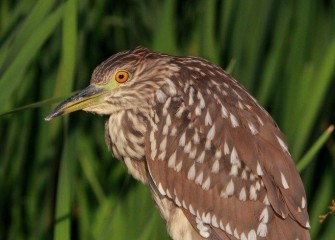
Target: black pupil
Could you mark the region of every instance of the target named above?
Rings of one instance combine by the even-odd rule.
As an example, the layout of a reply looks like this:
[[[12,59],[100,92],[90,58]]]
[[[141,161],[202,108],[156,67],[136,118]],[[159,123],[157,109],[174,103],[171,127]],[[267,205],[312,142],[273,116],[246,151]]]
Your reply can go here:
[[[124,74],[119,74],[119,79],[123,79],[124,78]]]

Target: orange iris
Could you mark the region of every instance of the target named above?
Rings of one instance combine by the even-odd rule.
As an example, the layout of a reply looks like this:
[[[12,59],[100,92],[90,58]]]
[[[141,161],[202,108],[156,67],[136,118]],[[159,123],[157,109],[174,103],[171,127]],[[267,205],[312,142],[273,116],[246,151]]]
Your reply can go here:
[[[121,70],[122,71],[118,71],[115,75],[115,80],[119,83],[123,83],[127,81],[129,77],[129,76],[128,72]]]

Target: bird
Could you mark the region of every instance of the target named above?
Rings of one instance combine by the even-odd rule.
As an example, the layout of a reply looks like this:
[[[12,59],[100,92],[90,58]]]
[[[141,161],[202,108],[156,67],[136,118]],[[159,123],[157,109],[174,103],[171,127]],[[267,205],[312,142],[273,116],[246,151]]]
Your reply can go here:
[[[150,50],[141,46],[114,54],[95,68],[88,87],[61,103],[49,113],[45,120],[49,120],[78,110],[82,110],[107,117],[105,125],[105,138],[107,146],[114,156],[122,162],[133,177],[148,186],[160,214],[164,220],[171,238],[175,240],[217,240],[296,239],[303,240],[310,239],[309,229],[310,227],[305,190],[302,181],[290,155],[285,137],[271,116],[244,87],[220,67],[203,58],[191,56],[175,56]]]

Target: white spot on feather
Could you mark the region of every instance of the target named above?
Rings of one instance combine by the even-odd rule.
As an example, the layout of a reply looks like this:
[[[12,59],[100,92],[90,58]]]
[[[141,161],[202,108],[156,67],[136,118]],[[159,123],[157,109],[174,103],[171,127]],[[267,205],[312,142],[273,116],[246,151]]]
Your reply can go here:
[[[270,203],[268,199],[267,195],[265,195],[263,202],[265,205],[270,205]]]
[[[238,164],[238,157],[235,147],[233,147],[230,157],[230,160],[231,164]]]
[[[155,123],[158,123],[159,122],[159,118],[157,114],[155,114],[154,119]]]
[[[225,108],[222,104],[221,107],[221,113],[223,118],[228,118],[228,112],[226,108],[226,106]]]
[[[159,191],[163,196],[167,194],[166,193],[163,188],[160,182],[158,185],[158,189]]]
[[[193,105],[194,101],[193,97],[194,89],[193,87],[190,87],[189,98],[189,104],[190,106]]]
[[[218,224],[216,216],[213,214],[211,222],[214,227],[219,228],[219,224]]]
[[[222,155],[221,150],[219,149],[217,150],[216,150],[215,154],[215,158],[220,159]]]
[[[206,227],[200,219],[198,222],[197,220],[197,227],[199,230],[200,235],[203,236],[209,236],[209,231],[208,233],[209,228],[207,225]]]
[[[281,181],[284,188],[287,189],[289,188],[289,186],[285,177],[283,173],[281,172],[280,171],[281,175]]]
[[[173,168],[175,167],[176,157],[176,152],[174,152],[170,157],[168,161],[168,167]]]
[[[192,164],[192,165],[189,170],[188,173],[187,178],[190,180],[194,180],[196,172],[195,165],[196,164]]]
[[[174,127],[171,129],[170,136],[176,136],[177,131],[176,127]]]
[[[212,125],[212,119],[210,115],[209,110],[208,110],[205,117],[205,126]]]
[[[258,132],[258,131],[253,123],[248,122],[248,125],[250,130],[252,134],[252,135],[256,135]]]
[[[183,208],[187,209],[187,206],[185,201],[183,199],[182,204]]]
[[[239,125],[237,118],[235,116],[235,114],[234,116],[231,112],[230,114],[230,118],[233,129],[234,128],[238,127]]]
[[[232,235],[232,233],[229,223],[227,223],[226,228],[226,232],[231,235]]]
[[[218,173],[219,171],[219,166],[220,168],[219,162],[218,158],[217,161],[216,159],[212,166],[212,171],[211,169],[212,173]]]
[[[237,229],[235,227],[234,234],[234,238],[235,236],[238,240],[239,239],[239,235]]]
[[[199,175],[196,177],[195,182],[197,184],[201,185],[203,180],[203,172],[201,171]]]
[[[238,104],[239,108],[243,110],[244,108],[243,104],[239,101],[238,100]]]
[[[190,208],[188,208],[191,213],[191,214],[195,215],[196,214],[192,205],[190,203],[189,207]]]
[[[226,188],[226,192],[227,196],[229,196],[233,195],[234,191],[234,184],[232,180],[233,179],[231,179]]]
[[[250,230],[248,236],[248,240],[256,240],[257,238],[257,236],[255,230]]]
[[[189,141],[187,145],[186,143],[186,146],[184,148],[184,152],[186,153],[190,153],[191,149],[191,141]]]
[[[208,231],[199,231],[199,233],[202,237],[207,238],[211,235],[210,234]]]
[[[164,125],[162,133],[163,135],[167,135],[168,134],[168,130],[170,128],[166,125]]]
[[[169,126],[171,125],[171,117],[169,113],[166,118],[166,125]]]
[[[189,157],[190,159],[194,159],[196,155],[197,151],[196,147],[194,150],[193,150],[189,153]]]
[[[171,199],[172,199],[172,196],[168,188],[166,191],[166,195]]]
[[[210,224],[211,216],[209,212],[207,214],[205,213],[202,214],[202,221],[207,224]]]
[[[243,100],[243,99],[238,92],[234,89],[233,90],[233,91],[237,97],[241,100]]]
[[[210,129],[207,135],[207,139],[212,140],[214,139],[215,131],[215,123]]]
[[[256,170],[258,175],[261,176],[263,175],[263,172],[259,162],[257,160],[257,166]]]
[[[267,225],[265,223],[261,222],[262,223],[259,223],[257,230],[257,235],[259,235],[261,237],[266,237],[267,235]]]
[[[155,160],[157,153],[157,149],[153,149],[155,150],[151,151],[151,155],[150,155],[152,160]]]
[[[230,153],[229,147],[226,141],[224,144],[224,154],[227,155]]]
[[[238,166],[236,164],[232,164],[234,165],[231,165],[231,170],[229,174],[231,176],[235,176],[236,177],[238,173]]]
[[[261,118],[257,115],[257,118],[260,124],[263,125],[264,125],[264,123]]]
[[[163,151],[159,154],[158,159],[162,160],[163,161],[164,160],[166,155],[166,151],[165,150]]]
[[[281,215],[284,220],[286,217],[286,216],[282,210],[281,211]]]
[[[220,220],[219,225],[221,229],[225,231],[225,228],[224,228],[222,220]]]
[[[281,147],[284,152],[288,152],[288,147],[287,146],[282,139],[277,136],[276,137]]]
[[[195,219],[201,221],[201,217],[199,211],[197,209],[196,214],[196,215],[198,219]],[[198,221],[197,222],[198,224]]]
[[[244,201],[246,200],[246,192],[245,187],[242,187],[242,188],[239,195],[239,200]]]
[[[203,97],[200,91],[198,91],[197,96],[200,101],[200,105],[199,105],[201,109],[205,108],[205,102]]]
[[[251,185],[250,187],[249,194],[250,200],[257,200],[257,194],[256,189],[254,185]]]
[[[263,222],[264,223],[268,223],[269,217],[269,215],[267,207],[265,207],[261,213],[260,216],[259,221]]]
[[[173,169],[177,172],[180,172],[182,167],[182,163],[184,162],[180,161],[176,167]]]
[[[199,135],[197,131],[195,131],[195,133],[193,137],[193,140],[195,144],[199,144],[200,143],[200,139]]]
[[[196,161],[199,163],[203,163],[205,158],[205,151],[202,151],[202,152],[199,157],[198,157]]]
[[[248,240],[248,239],[243,231],[241,235],[241,240]]]
[[[179,146],[184,147],[185,146],[186,136],[186,132],[184,132],[181,137],[179,141]]]
[[[208,177],[206,181],[202,184],[202,188],[205,190],[208,190],[210,186],[210,177]]]
[[[160,147],[159,146],[160,151],[165,151],[166,149],[167,141],[167,137],[164,137],[163,141],[161,142]]]
[[[305,197],[302,197],[301,206],[303,209],[306,207],[306,201]]]
[[[177,206],[181,207],[181,204],[177,196],[175,198],[175,202]]]
[[[199,105],[195,108],[195,115],[197,116],[201,116],[201,109]]]

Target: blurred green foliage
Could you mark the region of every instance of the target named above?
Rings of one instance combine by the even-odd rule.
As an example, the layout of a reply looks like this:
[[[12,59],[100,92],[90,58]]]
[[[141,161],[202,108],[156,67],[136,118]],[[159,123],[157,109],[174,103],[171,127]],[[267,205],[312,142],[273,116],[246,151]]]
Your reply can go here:
[[[291,153],[301,172],[308,197],[313,239],[335,239],[335,218],[331,215],[321,226],[317,217],[327,211],[327,207],[335,196],[335,141],[332,127],[328,128],[335,121],[335,0],[302,0],[288,1],[263,0],[255,1],[213,0],[205,1],[147,0],[101,1],[77,0],[58,1],[54,0],[26,0],[22,1],[2,0],[0,6],[0,239],[142,239],[168,239],[164,224],[155,208],[148,190],[127,175],[123,166],[113,159],[104,142],[104,118],[79,112],[47,123],[43,119],[51,108],[50,104],[66,97],[73,91],[88,85],[91,71],[103,60],[118,51],[142,45],[155,50],[173,54],[202,56],[231,71],[232,75],[246,86],[275,119],[288,138]]]

